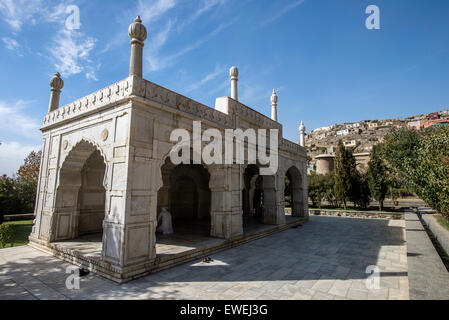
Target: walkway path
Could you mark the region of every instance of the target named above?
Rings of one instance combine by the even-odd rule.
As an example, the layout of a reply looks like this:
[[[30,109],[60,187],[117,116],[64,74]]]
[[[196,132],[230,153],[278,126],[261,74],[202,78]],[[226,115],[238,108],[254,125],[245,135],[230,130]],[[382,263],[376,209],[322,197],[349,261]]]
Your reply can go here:
[[[312,216],[310,222],[301,227],[290,229],[213,255],[213,263],[191,262],[121,285],[112,282],[91,274],[81,278],[80,290],[68,290],[65,285],[67,264],[29,247],[11,248],[0,250],[0,299],[204,299],[408,299],[407,263],[405,238],[405,222],[401,220],[358,219]],[[369,290],[366,285],[366,268],[370,265],[377,265],[380,269],[380,288]]]
[[[406,213],[406,231],[407,245],[408,267],[410,294],[410,299],[414,300],[435,299],[449,299],[449,274],[420,221],[416,213],[410,211]]]

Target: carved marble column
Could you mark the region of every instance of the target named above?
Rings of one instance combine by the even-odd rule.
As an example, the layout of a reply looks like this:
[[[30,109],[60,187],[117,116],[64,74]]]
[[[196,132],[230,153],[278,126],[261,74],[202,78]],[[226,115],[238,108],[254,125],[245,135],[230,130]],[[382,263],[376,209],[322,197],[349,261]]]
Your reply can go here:
[[[211,177],[209,185],[211,192],[211,236],[220,238],[231,239],[243,235],[242,208],[242,198],[243,180],[240,165],[214,165],[209,167]]]
[[[234,66],[230,68],[230,72],[231,90],[231,98],[237,101],[238,101],[238,78],[239,72],[237,67]]]
[[[268,175],[263,177],[263,223],[265,224],[274,225],[278,224],[277,200],[276,175]]]
[[[143,69],[143,52],[144,42],[147,37],[147,32],[145,27],[142,23],[139,15],[129,27],[128,32],[129,36],[131,39],[131,50],[130,65],[129,76],[136,76],[142,79]]]
[[[299,129],[300,133],[300,137],[299,144],[303,147],[305,147],[305,131],[306,129],[304,124],[303,121],[301,121]]]
[[[278,98],[276,94],[275,89],[273,89],[273,92],[271,98],[271,119],[275,121],[277,121],[277,104]]]
[[[60,74],[57,73],[51,78],[50,83],[51,89],[51,93],[48,112],[50,112],[59,109],[60,93],[64,85],[64,81],[61,78]]]

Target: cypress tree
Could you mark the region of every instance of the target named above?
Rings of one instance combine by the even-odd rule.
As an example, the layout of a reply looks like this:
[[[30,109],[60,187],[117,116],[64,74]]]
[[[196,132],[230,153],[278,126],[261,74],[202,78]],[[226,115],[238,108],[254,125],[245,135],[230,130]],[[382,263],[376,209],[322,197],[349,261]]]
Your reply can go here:
[[[370,191],[373,198],[379,202],[379,210],[382,210],[384,200],[388,190],[387,170],[380,155],[378,146],[374,146],[368,166],[368,178]]]
[[[355,165],[355,160],[352,154],[347,151],[343,144],[343,140],[339,140],[335,154],[334,169],[335,172],[334,177],[335,180],[334,187],[335,196],[337,200],[343,203],[345,211],[346,209],[346,203],[350,196],[351,192],[351,167]]]

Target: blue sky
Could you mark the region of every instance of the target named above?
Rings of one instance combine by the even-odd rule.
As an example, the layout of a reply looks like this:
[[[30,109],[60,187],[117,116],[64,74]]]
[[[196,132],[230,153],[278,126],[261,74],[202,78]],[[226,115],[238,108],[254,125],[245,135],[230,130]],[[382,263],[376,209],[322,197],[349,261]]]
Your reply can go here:
[[[270,97],[273,87],[278,90],[278,119],[284,125],[284,137],[297,141],[299,121],[303,120],[308,130],[340,122],[400,117],[445,109],[449,107],[449,1],[443,0],[278,0],[136,0],[132,1],[94,0],[64,1],[36,0],[0,0],[0,142],[0,173],[13,174],[30,151],[41,147],[40,125],[48,107],[50,77],[57,71],[61,72],[65,83],[61,98],[61,105],[127,77],[130,50],[127,27],[139,13],[149,32],[144,51],[144,78],[214,107],[215,97],[230,95],[228,71],[233,64],[239,67],[239,100],[264,114],[270,115]],[[372,3],[380,8],[380,30],[367,30],[365,8]],[[81,25],[79,30],[65,29],[66,8],[73,4],[79,7]]]

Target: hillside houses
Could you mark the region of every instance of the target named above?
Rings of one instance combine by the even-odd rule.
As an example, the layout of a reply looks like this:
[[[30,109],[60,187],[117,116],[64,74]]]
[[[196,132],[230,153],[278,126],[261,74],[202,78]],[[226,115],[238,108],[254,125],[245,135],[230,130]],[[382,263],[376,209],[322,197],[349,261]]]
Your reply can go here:
[[[449,125],[449,110],[442,110],[442,111],[412,116],[405,118],[396,118],[381,120],[364,120],[352,123],[347,122],[319,128],[312,131],[306,135],[305,145],[311,158],[309,168],[316,168],[316,157],[325,154],[331,155],[335,153],[335,149],[339,139],[342,139],[345,146],[353,149],[354,153],[361,153],[365,154],[371,152],[374,145],[383,141],[385,135],[397,129],[405,127],[412,128],[418,130],[432,126],[445,125]]]

